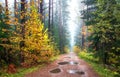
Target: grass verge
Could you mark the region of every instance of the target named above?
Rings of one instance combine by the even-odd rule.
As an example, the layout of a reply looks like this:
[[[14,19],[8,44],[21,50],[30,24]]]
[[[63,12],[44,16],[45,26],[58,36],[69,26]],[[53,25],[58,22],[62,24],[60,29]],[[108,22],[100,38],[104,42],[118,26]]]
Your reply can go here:
[[[35,66],[34,66],[30,68],[18,68],[17,70],[18,72],[14,74],[9,74],[5,72],[5,70],[2,71],[1,69],[1,73],[0,77],[24,77],[24,75],[32,72],[39,69],[40,68],[44,66],[44,64],[41,65]]]
[[[101,77],[119,77],[117,72],[110,71],[110,70],[105,68],[103,65],[99,63],[97,58],[94,57],[93,53],[81,52],[79,52],[78,55],[79,57],[89,63],[92,67],[100,76]]]
[[[40,64],[42,65],[33,66],[30,68],[17,68],[17,70],[18,72],[14,74],[10,74],[6,73],[6,69],[4,69],[0,70],[0,77],[23,77],[27,74],[35,71],[43,67],[45,67],[46,64]],[[59,56],[54,56],[56,57],[52,57],[50,61],[51,62],[52,62],[58,59]]]

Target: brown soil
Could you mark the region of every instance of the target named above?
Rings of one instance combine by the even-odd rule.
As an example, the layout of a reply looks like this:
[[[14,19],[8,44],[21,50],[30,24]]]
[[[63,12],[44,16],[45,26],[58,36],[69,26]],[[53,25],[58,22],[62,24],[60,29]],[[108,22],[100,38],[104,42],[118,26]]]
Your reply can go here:
[[[84,61],[83,60],[78,58],[75,53],[71,52],[69,54],[65,54],[60,56],[58,60],[57,60],[52,63],[51,63],[44,67],[39,69],[39,70],[36,71],[32,73],[25,75],[25,77],[99,77],[97,73],[91,68],[89,64],[88,64]],[[65,65],[65,63],[61,65],[57,63],[61,63],[59,62],[69,62],[71,63],[66,63]],[[52,71],[53,71],[53,73],[49,72]],[[74,61],[75,63],[75,64],[73,63]],[[58,69],[57,70],[57,71],[54,70]]]

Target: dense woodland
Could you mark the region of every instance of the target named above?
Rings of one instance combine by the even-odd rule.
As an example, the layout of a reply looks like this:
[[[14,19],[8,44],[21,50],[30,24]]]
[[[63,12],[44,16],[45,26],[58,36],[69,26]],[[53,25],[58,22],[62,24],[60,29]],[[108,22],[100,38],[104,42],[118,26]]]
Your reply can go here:
[[[90,45],[89,44],[89,49],[93,49],[92,50],[94,53],[96,58],[99,58],[99,61],[103,63],[104,65],[108,65],[113,67],[117,69],[111,69],[119,72],[120,72],[120,1],[118,0],[84,0],[83,2],[87,7],[87,9],[83,10],[82,13],[83,17],[82,17],[86,23],[87,29],[88,27],[88,32],[87,34]]]
[[[40,64],[46,62],[50,62],[52,58],[60,54],[65,53],[69,50],[70,50],[69,39],[69,33],[67,30],[68,27],[66,26],[69,19],[69,13],[67,9],[69,0],[49,0],[46,4],[44,0],[29,0],[31,1],[24,0],[14,0],[14,6],[12,11],[9,5],[8,0],[4,0],[5,4],[0,3],[0,68],[7,66],[11,66],[24,67],[31,67],[31,66]],[[85,24],[81,24],[83,26],[79,28],[84,28],[84,25],[87,30],[88,31],[83,32],[84,29],[79,29],[77,32],[77,36],[81,36],[75,40],[76,42],[76,48],[80,48],[77,50],[82,50],[86,49],[88,53],[91,52],[95,55],[93,56],[98,59],[100,63],[116,72],[120,73],[120,1],[118,0],[83,0],[82,2],[86,7],[84,10],[80,11],[81,16],[78,17],[81,18]],[[12,72],[10,71],[8,70],[8,72]]]
[[[21,0],[20,2],[16,0],[14,0],[14,12],[13,10],[11,11],[8,4],[8,0],[5,0],[5,5],[4,7],[1,3],[0,6],[0,68],[7,65],[13,64],[19,66],[24,65],[31,66],[35,64],[38,64],[42,62],[49,62],[51,58],[59,54],[60,53],[64,53],[64,47],[67,43],[65,36],[65,30],[64,26],[66,23],[62,21],[66,21],[66,18],[61,17],[67,13],[64,12],[66,12],[65,8],[63,9],[62,10],[62,6],[67,6],[66,1],[62,0],[56,1],[58,2],[53,2],[53,0],[49,0],[49,2],[47,5],[43,0],[33,1],[35,0],[30,0],[30,2],[28,2],[25,0]]]

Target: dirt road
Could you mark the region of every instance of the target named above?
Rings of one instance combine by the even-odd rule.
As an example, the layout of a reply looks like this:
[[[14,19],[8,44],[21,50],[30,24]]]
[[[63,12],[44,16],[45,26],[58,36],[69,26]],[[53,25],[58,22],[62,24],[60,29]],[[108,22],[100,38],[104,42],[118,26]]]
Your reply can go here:
[[[99,77],[97,73],[88,65],[90,64],[88,64],[83,60],[78,58],[75,53],[71,52],[69,54],[65,54],[60,56],[59,59],[50,64],[47,65],[47,66],[40,69],[32,73],[25,75],[25,77]]]

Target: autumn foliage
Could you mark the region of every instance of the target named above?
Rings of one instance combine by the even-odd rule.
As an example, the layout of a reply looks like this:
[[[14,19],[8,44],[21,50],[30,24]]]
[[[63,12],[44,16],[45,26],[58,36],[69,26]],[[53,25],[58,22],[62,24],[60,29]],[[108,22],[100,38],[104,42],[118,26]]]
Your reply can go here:
[[[10,73],[16,73],[17,72],[16,68],[14,64],[10,64],[8,67],[7,72]]]
[[[11,73],[15,73],[16,71],[15,65],[19,65],[23,67],[29,67],[35,64],[38,64],[42,62],[49,62],[52,57],[55,56],[59,54],[59,51],[55,45],[55,44],[48,36],[48,31],[45,27],[44,29],[44,24],[42,22],[40,18],[40,12],[39,14],[37,9],[34,5],[29,8],[30,10],[20,16],[21,13],[17,12],[16,14],[18,15],[17,17],[11,16],[14,20],[10,20],[10,22],[3,21],[1,18],[0,23],[0,33],[4,33],[3,36],[0,36],[0,51],[3,51],[1,52],[0,53],[0,57],[3,57],[0,59],[0,63],[3,67],[5,63],[6,64],[8,65],[8,69],[7,72]],[[21,23],[20,21],[22,17],[23,20],[23,17],[26,17],[24,23]],[[23,37],[22,28],[24,25],[24,39]],[[5,35],[5,33],[8,33],[8,34]],[[9,33],[6,31],[10,31]],[[4,17],[3,19],[5,20]],[[7,27],[8,26],[10,27]]]

